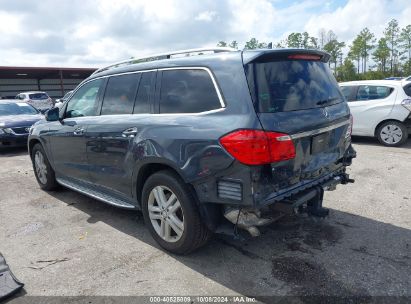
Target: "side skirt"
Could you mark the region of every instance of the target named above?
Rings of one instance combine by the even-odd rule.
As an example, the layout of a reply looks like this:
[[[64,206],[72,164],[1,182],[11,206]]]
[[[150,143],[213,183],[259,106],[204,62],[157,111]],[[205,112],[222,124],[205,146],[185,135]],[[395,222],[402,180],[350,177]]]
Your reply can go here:
[[[57,182],[63,186],[98,200],[111,205],[121,208],[128,209],[132,209],[139,210],[140,208],[125,200],[102,192],[95,189],[84,184],[81,184],[75,181],[60,177],[56,178]]]

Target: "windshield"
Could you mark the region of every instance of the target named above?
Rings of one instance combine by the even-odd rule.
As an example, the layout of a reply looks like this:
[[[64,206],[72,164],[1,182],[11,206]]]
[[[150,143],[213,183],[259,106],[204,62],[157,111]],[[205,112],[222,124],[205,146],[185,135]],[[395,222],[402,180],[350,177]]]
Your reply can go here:
[[[30,114],[35,115],[33,114],[38,114],[37,110],[31,106],[25,103],[1,103],[0,101],[0,116],[13,115],[17,115]]]
[[[344,98],[340,92],[338,85],[327,64],[320,61],[290,60],[280,60],[282,61],[262,62],[251,63],[246,66],[247,77],[250,89],[256,108],[260,112],[269,112],[269,113],[301,110],[332,105],[344,101]]]
[[[36,100],[47,99],[49,98],[47,94],[45,93],[35,93],[33,94],[29,94],[29,99]]]

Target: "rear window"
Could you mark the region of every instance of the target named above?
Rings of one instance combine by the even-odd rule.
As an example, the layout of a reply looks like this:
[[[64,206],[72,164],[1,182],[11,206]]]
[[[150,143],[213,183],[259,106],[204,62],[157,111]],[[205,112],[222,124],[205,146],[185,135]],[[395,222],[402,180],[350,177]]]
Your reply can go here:
[[[404,90],[407,96],[411,97],[411,84],[407,84],[409,85],[404,86]]]
[[[161,86],[161,90],[160,113],[197,113],[222,108],[214,85],[210,76],[206,70],[196,70],[175,70],[163,71]]]
[[[382,86],[376,86],[364,85],[358,87],[358,90],[356,99],[357,101],[368,100],[383,99],[387,97],[391,94],[394,89],[390,87]]]
[[[300,110],[326,106],[338,103],[344,100],[337,83],[327,64],[320,61],[290,60],[279,60],[281,61],[261,62],[250,63],[246,66],[246,70],[249,86],[256,108],[260,112],[282,112]]]
[[[34,100],[38,100],[47,99],[50,97],[45,93],[32,93],[34,94],[29,94],[29,99]]]

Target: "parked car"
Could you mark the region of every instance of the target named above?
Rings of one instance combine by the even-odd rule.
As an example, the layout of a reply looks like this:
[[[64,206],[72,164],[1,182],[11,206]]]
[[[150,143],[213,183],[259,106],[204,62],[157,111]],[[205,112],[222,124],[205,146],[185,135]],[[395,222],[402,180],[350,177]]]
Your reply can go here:
[[[49,109],[53,107],[54,105],[53,101],[46,92],[25,92],[17,95],[15,98],[25,102],[31,105],[42,112],[44,112]]]
[[[298,211],[321,217],[328,215],[328,209],[322,207],[324,189],[333,190],[337,184],[352,182],[345,170],[355,155],[350,138],[351,128],[349,108],[328,66],[329,54],[320,51],[296,49],[238,51],[217,48],[210,54],[174,57],[173,55],[192,54],[192,50],[153,56],[139,60],[134,59],[98,70],[78,86],[60,111],[56,107],[47,112],[45,120],[35,125],[29,137],[29,149],[37,181],[43,190],[53,190],[62,185],[112,205],[132,209],[141,209],[148,228],[155,240],[164,248],[177,254],[185,254],[205,244],[213,232],[228,225],[244,229],[254,236],[259,234],[258,226],[270,223],[287,213]]]
[[[400,81],[404,79],[404,77],[388,77],[383,80],[393,80]]]
[[[37,109],[26,103],[14,100],[0,100],[0,147],[11,146],[22,146],[27,145],[27,141],[30,127],[35,123],[43,118]]]
[[[70,91],[66,93],[62,98],[56,99],[54,106],[60,108],[61,108],[61,107],[65,101],[69,98],[73,91]]]
[[[352,135],[377,137],[380,143],[387,146],[400,146],[406,142],[411,131],[411,83],[406,84],[402,82],[382,80],[370,80],[366,81],[356,81],[341,83],[340,86],[342,91],[348,102],[354,121]]]

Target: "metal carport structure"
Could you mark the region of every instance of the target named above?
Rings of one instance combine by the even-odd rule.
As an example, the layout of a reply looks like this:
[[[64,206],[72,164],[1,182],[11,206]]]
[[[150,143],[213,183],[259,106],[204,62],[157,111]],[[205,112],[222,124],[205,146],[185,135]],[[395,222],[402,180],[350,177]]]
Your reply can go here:
[[[13,98],[19,93],[29,91],[46,91],[53,99],[61,97],[69,91],[74,89],[79,83],[93,73],[97,69],[93,68],[78,68],[56,67],[26,67],[0,66],[0,98]]]

